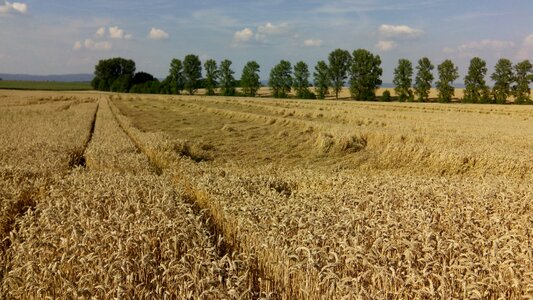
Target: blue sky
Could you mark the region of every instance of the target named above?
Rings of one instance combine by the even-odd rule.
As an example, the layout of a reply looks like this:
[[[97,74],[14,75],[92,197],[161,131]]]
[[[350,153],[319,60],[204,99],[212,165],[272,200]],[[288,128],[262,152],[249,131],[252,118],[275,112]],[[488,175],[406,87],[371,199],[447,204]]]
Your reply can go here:
[[[319,59],[327,60],[327,55],[337,47],[351,51],[363,47],[381,56],[385,82],[391,82],[398,59],[407,58],[415,64],[420,57],[428,56],[435,66],[448,57],[459,66],[462,81],[472,57],[478,56],[486,60],[490,74],[498,58],[505,57],[515,62],[533,58],[533,0],[461,0],[406,0],[402,1],[382,0],[309,0],[231,1],[227,0],[167,1],[163,0],[149,1],[124,0],[106,1],[74,1],[58,0],[52,1],[0,0],[0,73],[62,74],[69,73],[92,73],[99,59],[119,56],[135,60],[139,71],[146,71],[158,77],[166,76],[171,58],[181,58],[190,53],[198,54],[203,61],[210,58],[220,61],[226,58],[233,61],[233,68],[239,78],[243,65],[251,59],[260,63],[262,80],[267,79],[270,68],[282,59],[295,63],[301,60],[307,62],[311,70]]]

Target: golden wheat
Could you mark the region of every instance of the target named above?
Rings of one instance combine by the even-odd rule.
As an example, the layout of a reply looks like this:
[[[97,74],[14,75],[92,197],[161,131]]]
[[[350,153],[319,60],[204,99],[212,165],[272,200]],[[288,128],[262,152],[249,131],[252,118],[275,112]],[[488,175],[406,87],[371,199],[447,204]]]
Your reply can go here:
[[[531,133],[531,126],[525,126],[525,131],[513,131],[531,116],[530,108],[504,108],[500,111],[492,107],[456,106],[428,107],[428,112],[414,113],[421,108],[410,105],[364,104],[382,115],[392,108],[393,122],[384,133],[381,129],[383,121],[371,119],[363,124],[368,144],[362,153],[354,153],[351,161],[365,160],[358,165],[332,169],[328,172],[293,166],[294,170],[272,164],[254,166],[240,156],[234,164],[221,159],[208,165],[172,157],[171,137],[159,134],[161,139],[145,140],[138,129],[126,124],[148,151],[159,153],[159,160],[178,160],[179,164],[173,165],[167,161],[161,165],[175,170],[176,186],[186,185],[192,198],[209,212],[235,248],[244,253],[256,253],[262,276],[269,279],[261,287],[263,293],[286,299],[297,298],[495,298],[520,298],[531,293],[533,263],[530,247],[533,214],[528,199],[533,199],[532,188],[528,180],[532,166],[530,140],[520,140],[505,144],[505,149],[493,148],[491,127],[512,136],[504,137],[506,142],[517,136]],[[264,126],[264,114],[242,113],[238,106],[246,106],[246,101],[190,98],[173,99],[171,104],[165,100],[149,99],[152,108],[142,107],[143,103],[132,99],[117,103],[125,110],[130,105],[138,105],[140,110],[176,106],[176,120],[182,115],[194,114],[198,121],[193,124],[196,132],[184,130],[168,130],[172,134],[182,133],[184,138],[203,130],[202,124],[213,114],[220,115],[217,120],[225,132],[231,126],[230,134],[246,128],[242,124]],[[293,118],[301,114],[296,106],[294,113],[284,114],[280,127],[268,127],[272,130],[302,130],[308,123]],[[292,101],[281,105],[303,106],[314,105],[326,111],[336,109],[353,110],[361,108],[356,104],[322,104]],[[310,119],[313,128],[328,139],[333,139],[333,134],[322,133],[329,127]],[[415,130],[421,123],[429,127],[426,132],[437,131],[433,136],[417,134]],[[446,128],[464,126],[465,134],[448,134]],[[488,112],[493,123],[485,124],[486,114],[480,114],[480,120],[471,119],[484,111]],[[442,119],[449,109],[455,114],[448,124]],[[212,103],[230,102],[226,108],[210,107]],[[307,146],[307,151],[317,145],[321,147],[329,141],[319,141]],[[463,109],[467,112],[462,123],[456,123]],[[503,152],[522,155],[514,158],[503,156]],[[140,114],[132,116],[141,118],[138,126],[147,127]],[[165,129],[173,123],[169,121],[163,127],[160,123],[153,126]],[[345,124],[353,126],[349,112]],[[450,143],[459,142],[457,149],[450,149]],[[444,126],[444,135],[437,132],[440,125]],[[506,113],[507,109],[517,111],[516,115]],[[505,124],[511,119],[519,124]],[[463,141],[469,138],[473,139],[470,144]],[[441,123],[429,123],[434,118]]]
[[[106,98],[99,100],[99,107],[94,135],[85,152],[87,159],[87,169],[77,168],[53,182],[32,210],[18,220],[18,230],[11,232],[9,239],[10,247],[2,257],[4,262],[4,274],[1,289],[3,297],[39,299],[49,297],[75,298],[80,297],[117,298],[185,298],[189,299],[206,298],[249,298],[254,292],[250,278],[248,258],[237,253],[221,252],[220,239],[208,230],[207,217],[193,205],[186,203],[179,188],[168,184],[169,178],[155,174],[146,157],[139,153],[134,144],[120,128],[109,108]]]
[[[533,297],[533,253],[532,248],[533,200],[533,111],[532,107],[278,100],[245,98],[82,94],[42,96],[13,92],[1,107],[15,117],[36,118],[35,125],[76,114],[78,108],[98,99],[98,111],[90,144],[82,138],[81,148],[87,167],[71,169],[63,154],[68,147],[52,137],[48,145],[59,144],[57,162],[45,164],[55,179],[42,183],[23,143],[16,151],[4,144],[1,153],[12,151],[2,163],[0,194],[13,198],[30,186],[35,193],[24,196],[34,208],[18,216],[2,257],[2,297],[7,298],[56,298],[317,299],[521,299]],[[20,155],[25,167],[14,173],[13,163]],[[89,128],[78,125],[80,137],[90,135]],[[48,117],[33,112],[45,108],[51,112]],[[8,121],[0,125],[15,129]],[[37,193],[33,186],[45,187]]]

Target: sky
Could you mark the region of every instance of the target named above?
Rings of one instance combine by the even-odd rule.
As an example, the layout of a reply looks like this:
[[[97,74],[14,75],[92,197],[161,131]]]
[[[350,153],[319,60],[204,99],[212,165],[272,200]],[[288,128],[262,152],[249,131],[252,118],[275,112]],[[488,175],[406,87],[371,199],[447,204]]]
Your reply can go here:
[[[471,57],[478,56],[485,60],[490,74],[499,58],[505,57],[514,62],[533,58],[533,0],[334,0],[272,0],[264,1],[242,0],[217,0],[175,1],[165,0],[143,1],[131,0],[55,1],[29,0],[20,2],[0,0],[0,73],[20,73],[40,75],[80,73],[92,73],[97,60],[114,57],[122,57],[135,60],[138,71],[148,72],[159,78],[164,78],[168,73],[170,61],[174,58],[182,59],[188,54],[197,54],[201,60],[214,59],[218,62],[229,58],[238,79],[247,61],[256,60],[261,67],[261,80],[267,80],[270,69],[282,59],[292,62],[305,61],[312,71],[318,60],[326,60],[329,53],[338,48],[353,51],[362,47],[382,57],[383,82],[391,82],[399,59],[404,58],[411,60],[414,66],[421,57],[428,57],[435,66],[449,58],[459,67],[460,81],[464,79]]]

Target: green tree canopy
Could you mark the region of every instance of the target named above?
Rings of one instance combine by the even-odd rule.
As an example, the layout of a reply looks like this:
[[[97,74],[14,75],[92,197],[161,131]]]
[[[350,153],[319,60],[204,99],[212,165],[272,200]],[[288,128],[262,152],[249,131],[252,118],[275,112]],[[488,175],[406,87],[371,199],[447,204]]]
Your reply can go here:
[[[160,84],[158,80],[154,79],[155,80],[148,81],[141,83],[133,85],[130,91],[132,93],[154,94],[160,93]]]
[[[353,52],[352,64],[350,70],[350,90],[352,98],[359,100],[371,100],[375,99],[375,91],[382,83],[381,79],[382,72],[380,55],[374,55],[366,49],[358,49]]]
[[[513,68],[512,64],[510,60],[505,58],[500,58],[495,66],[495,69],[490,78],[494,81],[494,86],[492,90],[493,99],[497,103],[503,104],[506,103],[507,99],[511,94],[511,87],[513,80]]]
[[[201,78],[202,66],[199,58],[197,55],[189,54],[184,59],[183,64],[184,86],[185,90],[187,90],[190,95],[193,95],[198,88],[198,85]]]
[[[217,64],[215,60],[211,59],[208,59],[204,64],[204,68],[206,72],[205,84],[206,92],[207,95],[215,95],[215,89],[217,88],[218,82],[217,83],[219,73],[217,68]]]
[[[159,93],[159,81],[152,75],[148,73],[140,71],[136,73],[133,77],[131,81],[131,85],[130,92],[135,93]]]
[[[489,101],[489,90],[487,86],[484,78],[487,72],[486,62],[479,57],[475,57],[471,59],[470,64],[467,75],[465,77],[465,84],[464,101],[472,103],[484,103]]]
[[[394,71],[394,77],[393,82],[395,86],[395,91],[398,96],[400,101],[406,101],[412,94],[411,90],[413,70],[412,64],[409,60],[405,59],[399,59],[397,68]]]
[[[133,83],[133,77],[129,74],[125,75],[120,76],[115,80],[113,82],[110,89],[113,92],[119,92],[124,93],[129,92],[131,87]]]
[[[138,84],[143,84],[143,83],[156,80],[154,76],[148,73],[144,72],[140,71],[142,72],[138,72],[133,76],[132,83],[133,85]]]
[[[436,84],[438,92],[438,96],[439,102],[451,102],[451,100],[454,95],[455,87],[454,89],[453,83],[459,76],[458,72],[458,68],[455,66],[451,60],[447,59],[442,63],[438,66],[439,79]]]
[[[416,74],[414,89],[419,101],[425,102],[429,100],[429,95],[432,83],[434,79],[432,72],[434,68],[430,61],[426,56],[418,61],[417,70],[417,76]]]
[[[331,85],[329,74],[329,69],[327,64],[322,60],[320,60],[315,67],[314,78],[314,84],[315,90],[319,99],[324,99],[329,93],[329,88]]]
[[[92,82],[93,88],[97,90],[110,91],[114,81],[120,78],[123,78],[120,80],[125,80],[125,78],[132,78],[135,72],[135,64],[134,60],[117,57],[118,58],[105,59],[99,61],[95,68],[94,74],[95,76]]]
[[[530,90],[529,85],[533,80],[533,69],[532,65],[529,60],[525,60],[518,63],[514,66],[515,74],[515,84],[513,87],[513,93],[515,97],[515,102],[519,104],[528,103],[532,103],[530,96]]]
[[[259,75],[260,67],[258,63],[254,61],[249,61],[244,67],[242,72],[240,85],[242,86],[242,91],[245,96],[251,97],[255,97],[261,85]]]
[[[278,98],[287,98],[291,90],[292,82],[292,67],[290,62],[281,59],[280,63],[271,69],[269,80],[269,85],[272,90],[273,97]]]
[[[160,82],[160,86],[159,93],[162,94],[171,94],[173,93],[173,89],[171,85],[171,77],[169,76],[167,76],[164,80]]]
[[[236,84],[233,74],[234,74],[234,72],[231,68],[231,66],[232,62],[230,60],[226,59],[220,63],[219,76],[220,74],[220,82],[221,94],[225,96],[234,96],[236,92],[235,88]]]
[[[296,97],[304,99],[310,97],[309,85],[309,79],[310,73],[308,69],[308,65],[305,62],[301,61],[294,64],[294,72],[293,87],[296,92]]]
[[[329,71],[329,75],[333,90],[334,90],[336,98],[337,99],[340,92],[344,86],[347,76],[351,61],[350,53],[347,50],[337,49],[332,52],[328,55],[329,65],[328,69]]]
[[[177,59],[172,59],[170,66],[169,73],[170,84],[172,91],[176,94],[180,94],[183,89],[184,89],[185,83],[185,78],[183,72],[183,65],[181,60]]]

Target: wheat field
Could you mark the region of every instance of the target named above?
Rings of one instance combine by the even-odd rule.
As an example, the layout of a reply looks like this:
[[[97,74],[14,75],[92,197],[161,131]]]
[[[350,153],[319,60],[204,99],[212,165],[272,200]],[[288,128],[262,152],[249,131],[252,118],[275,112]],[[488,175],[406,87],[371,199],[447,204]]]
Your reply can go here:
[[[0,189],[2,249],[0,263],[1,297],[11,299],[76,298],[239,299],[533,299],[533,108],[528,106],[419,103],[381,103],[320,100],[313,101],[193,96],[158,96],[80,92],[22,92],[0,91]]]

